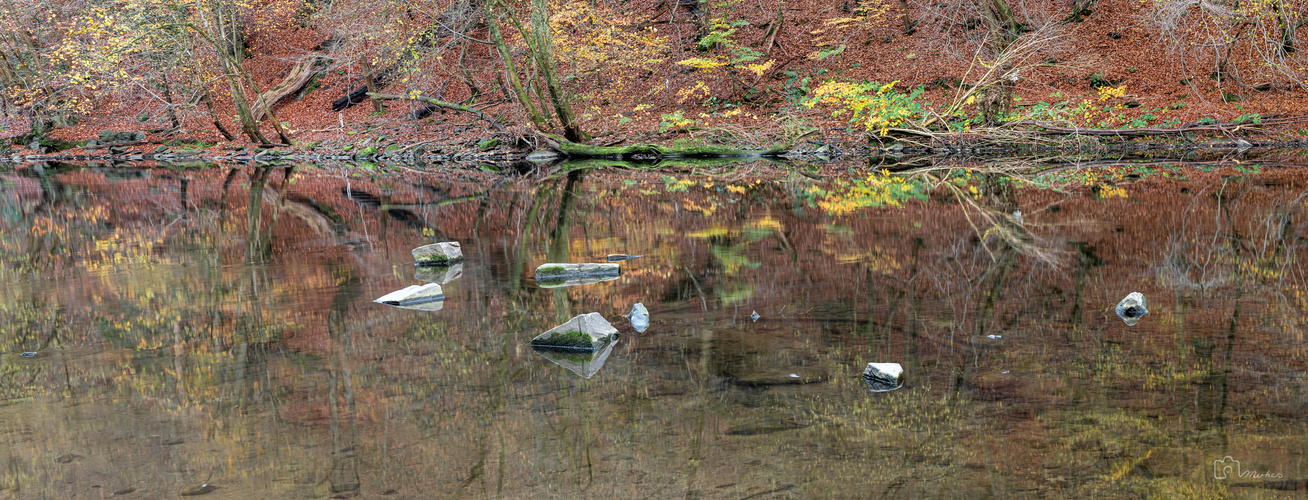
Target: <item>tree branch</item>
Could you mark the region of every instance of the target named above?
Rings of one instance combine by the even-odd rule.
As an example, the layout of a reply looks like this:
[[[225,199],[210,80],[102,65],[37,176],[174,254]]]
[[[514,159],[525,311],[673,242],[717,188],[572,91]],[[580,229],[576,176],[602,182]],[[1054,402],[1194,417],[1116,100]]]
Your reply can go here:
[[[373,99],[382,100],[410,100],[422,102],[432,105],[463,112],[470,113],[478,118],[491,124],[497,130],[502,133],[507,133],[503,126],[488,115],[475,109],[465,106],[418,95],[416,96],[393,94],[380,94],[370,92],[366,94]]]

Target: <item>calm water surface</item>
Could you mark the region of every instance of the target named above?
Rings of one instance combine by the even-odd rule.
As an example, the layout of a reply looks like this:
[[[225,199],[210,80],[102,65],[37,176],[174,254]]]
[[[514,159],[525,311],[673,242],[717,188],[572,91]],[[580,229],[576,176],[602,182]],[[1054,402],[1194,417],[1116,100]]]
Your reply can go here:
[[[608,171],[509,180],[475,171],[438,173],[310,166],[182,171],[50,166],[0,173],[0,498],[176,498],[182,492],[212,498],[1010,498],[1087,497],[1304,498],[1308,473],[1307,277],[1299,256],[1308,256],[1307,177],[1292,170],[1067,170],[1023,179],[963,170],[901,176],[856,169],[829,177],[783,173],[759,180],[736,168],[717,177]],[[529,348],[530,338],[579,314],[602,313],[622,334],[601,365],[544,356]],[[537,287],[532,270],[546,262],[600,262],[609,254],[636,254],[616,280],[562,288]],[[410,249],[436,241],[460,241],[467,260],[459,272],[416,276]],[[397,309],[372,300],[424,280],[444,281],[445,300],[436,311]],[[872,393],[860,375],[868,362],[902,363],[906,382],[896,391]],[[1128,327],[1112,308],[1133,290],[1146,294],[1150,314]],[[651,326],[638,333],[623,316],[638,302],[650,310]],[[1230,473],[1216,478],[1214,461],[1230,456]]]

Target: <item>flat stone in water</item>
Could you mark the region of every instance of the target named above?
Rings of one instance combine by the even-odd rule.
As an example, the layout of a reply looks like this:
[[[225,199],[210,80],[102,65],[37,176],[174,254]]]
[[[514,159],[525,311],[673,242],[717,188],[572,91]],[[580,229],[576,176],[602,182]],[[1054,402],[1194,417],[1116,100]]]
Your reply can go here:
[[[37,352],[24,352],[19,355],[21,357],[28,358],[32,358],[37,356]]]
[[[385,295],[375,300],[374,302],[402,308],[430,311],[439,310],[443,308],[444,295],[441,286],[435,282],[423,285],[413,285]]]
[[[607,277],[620,275],[620,265],[615,263],[545,263],[536,269],[534,274],[536,281],[551,280],[568,280],[585,277]]]
[[[606,260],[609,262],[619,262],[637,258],[643,257],[643,255],[612,254],[611,254],[606,256]]]

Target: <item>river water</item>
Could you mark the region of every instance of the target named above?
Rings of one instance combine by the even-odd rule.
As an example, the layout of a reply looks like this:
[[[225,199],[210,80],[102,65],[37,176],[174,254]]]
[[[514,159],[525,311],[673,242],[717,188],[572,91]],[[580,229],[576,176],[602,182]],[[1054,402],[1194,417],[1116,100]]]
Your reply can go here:
[[[1041,174],[942,168],[899,174],[851,166],[820,171],[741,165],[700,174],[599,169],[509,178],[474,169],[432,172],[369,166],[221,167],[187,170],[49,165],[6,170],[0,179],[0,498],[174,498],[182,492],[212,498],[973,498],[1084,497],[1303,498],[1308,469],[1307,277],[1299,257],[1308,255],[1307,176],[1294,169],[1233,165],[1197,168],[1161,165],[1050,169]],[[602,363],[545,356],[530,349],[531,338],[581,313],[601,313],[621,334]],[[608,254],[632,254],[617,280],[553,289],[536,285],[532,270],[546,262],[602,262]],[[449,273],[416,273],[410,249],[438,241],[459,241],[467,260]],[[414,310],[373,303],[383,294],[432,280],[442,283],[445,299],[438,310]],[[902,364],[903,387],[873,393],[860,374],[870,362]],[[1146,295],[1149,313],[1129,327],[1113,307],[1131,291]],[[624,316],[638,302],[649,308],[650,326],[638,333]]]

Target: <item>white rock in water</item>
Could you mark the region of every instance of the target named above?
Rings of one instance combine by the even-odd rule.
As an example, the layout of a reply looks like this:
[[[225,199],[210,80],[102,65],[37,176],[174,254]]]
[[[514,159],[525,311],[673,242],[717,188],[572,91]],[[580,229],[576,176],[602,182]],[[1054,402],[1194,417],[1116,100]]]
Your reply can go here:
[[[1132,292],[1119,302],[1115,309],[1116,314],[1129,326],[1132,326],[1138,322],[1142,316],[1148,314],[1146,298],[1140,292]]]
[[[593,351],[584,351],[578,352],[566,351],[544,347],[533,347],[533,351],[552,362],[557,364],[586,379],[590,379],[600,370],[618,341],[609,342],[601,349]]]
[[[584,277],[604,277],[620,275],[620,265],[616,263],[547,263],[538,267],[535,271],[535,277],[536,281],[559,280],[566,280]]]
[[[419,247],[412,250],[412,254],[416,264],[420,266],[440,266],[453,264],[464,259],[461,250],[461,246],[459,242],[442,242]]]
[[[757,322],[761,317],[757,312],[758,311],[753,311],[750,317],[751,318],[753,322]]]
[[[432,267],[430,266],[418,267],[413,278],[432,283],[436,283],[444,285],[461,277],[463,272],[463,263],[457,263],[449,266],[440,266]]]
[[[384,295],[373,302],[404,308],[431,311],[439,310],[443,307],[444,295],[440,284],[431,283],[423,285],[415,285]]]
[[[897,363],[869,363],[863,373],[863,376],[868,385],[869,389],[874,392],[885,392],[897,389],[901,387],[903,382],[902,379],[903,369],[901,365]]]
[[[649,327],[649,313],[645,306],[641,303],[636,303],[630,312],[627,316],[633,328],[638,332],[643,332]]]
[[[562,324],[539,335],[532,339],[531,344],[534,347],[558,348],[570,350],[593,350],[598,349],[614,338],[618,331],[599,313],[588,313],[577,316]]]

